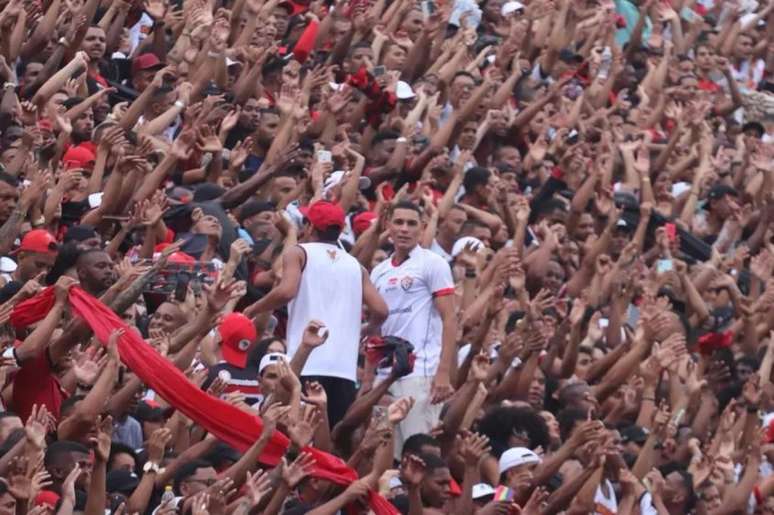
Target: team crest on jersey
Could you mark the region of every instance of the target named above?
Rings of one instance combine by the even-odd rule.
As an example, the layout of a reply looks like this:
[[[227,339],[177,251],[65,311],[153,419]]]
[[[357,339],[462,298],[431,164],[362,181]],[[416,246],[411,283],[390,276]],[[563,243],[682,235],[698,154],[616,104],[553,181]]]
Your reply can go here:
[[[331,260],[334,261],[336,260],[337,255],[337,251],[335,250],[327,250],[327,253]]]
[[[405,276],[407,277],[402,278],[400,283],[402,288],[404,291],[408,291],[411,287],[413,284],[413,278],[409,276]]]

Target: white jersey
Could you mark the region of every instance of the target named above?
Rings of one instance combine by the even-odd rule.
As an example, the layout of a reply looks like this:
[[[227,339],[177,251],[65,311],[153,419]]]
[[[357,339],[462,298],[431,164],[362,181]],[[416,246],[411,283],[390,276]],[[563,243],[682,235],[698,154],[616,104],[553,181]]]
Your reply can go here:
[[[298,293],[288,306],[287,346],[289,356],[293,356],[300,345],[304,330],[310,320],[318,320],[324,323],[329,332],[327,342],[312,351],[301,374],[343,378],[355,382],[357,367],[363,297],[363,273],[359,262],[344,250],[332,244],[322,243],[306,243],[299,245],[306,254],[306,262],[301,276]]]
[[[410,342],[415,347],[416,360],[413,373],[407,377],[428,377],[434,375],[439,364],[442,345],[442,321],[433,301],[436,297],[454,294],[454,284],[449,264],[440,256],[430,250],[417,246],[409,253],[408,259],[396,266],[391,258],[384,261],[374,268],[371,274],[371,280],[389,307],[389,314],[381,329],[382,336],[398,336]]]

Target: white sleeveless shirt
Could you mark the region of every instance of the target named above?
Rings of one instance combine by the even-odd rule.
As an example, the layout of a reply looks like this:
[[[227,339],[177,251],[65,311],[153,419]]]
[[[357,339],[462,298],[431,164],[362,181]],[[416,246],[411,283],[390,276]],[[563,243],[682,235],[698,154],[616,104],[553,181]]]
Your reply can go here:
[[[333,244],[321,243],[305,243],[299,245],[306,253],[306,262],[301,277],[297,295],[288,305],[287,345],[289,355],[293,356],[299,347],[304,330],[310,320],[319,320],[325,324],[329,332],[327,341],[311,353],[301,374],[342,378],[355,381],[356,377],[363,299],[362,285],[363,281],[362,269],[358,261],[344,250]]]

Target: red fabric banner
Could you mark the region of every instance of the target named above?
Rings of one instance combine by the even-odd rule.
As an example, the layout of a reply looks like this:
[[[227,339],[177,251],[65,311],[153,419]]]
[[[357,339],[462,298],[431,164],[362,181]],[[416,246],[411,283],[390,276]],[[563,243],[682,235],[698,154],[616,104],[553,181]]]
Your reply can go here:
[[[132,330],[111,310],[98,300],[78,287],[72,287],[68,298],[73,313],[84,321],[103,344],[108,341],[110,334],[117,329],[124,329],[125,333],[118,343],[118,349],[122,362],[147,385],[173,406],[206,430],[237,450],[244,452],[259,438],[263,428],[261,419],[237,408],[206,393],[189,381],[186,376]],[[346,465],[340,458],[308,446],[304,451],[311,453],[316,461],[313,473],[315,477],[346,486],[358,478],[357,473]],[[24,327],[44,318],[54,303],[54,287],[49,287],[36,296],[17,305],[11,315],[11,323],[16,327]],[[289,438],[276,430],[259,459],[261,463],[275,467],[281,460],[289,444]],[[394,506],[372,490],[369,495],[369,502],[376,515],[395,515],[399,513]]]

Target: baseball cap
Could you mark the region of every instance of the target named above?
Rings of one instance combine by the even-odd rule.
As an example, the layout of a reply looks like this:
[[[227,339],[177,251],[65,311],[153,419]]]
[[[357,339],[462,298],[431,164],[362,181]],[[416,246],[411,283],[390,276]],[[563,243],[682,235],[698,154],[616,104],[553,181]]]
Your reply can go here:
[[[346,172],[340,170],[332,172],[324,182],[324,193],[328,193],[328,191],[342,182],[345,178]],[[367,177],[361,176],[359,179],[358,186],[360,190],[364,190],[368,189],[371,185],[371,180]]]
[[[37,495],[34,500],[34,506],[46,506],[52,509],[56,509],[57,504],[60,498],[60,496],[54,492],[49,490],[42,490]]]
[[[648,435],[648,431],[642,427],[637,425],[632,425],[624,428],[620,430],[621,440],[623,444],[627,443],[632,442],[639,444],[643,444],[646,440]]]
[[[75,225],[70,227],[66,232],[63,239],[64,243],[67,243],[71,241],[76,241],[81,242],[93,238],[98,237],[98,234],[93,226],[88,224],[83,224],[81,225]]]
[[[491,485],[484,483],[479,483],[472,486],[472,498],[475,500],[480,500],[489,496],[494,496],[495,490]]]
[[[524,10],[525,6],[521,2],[515,1],[511,1],[504,3],[501,9],[501,16],[507,16],[510,14],[519,10]]]
[[[477,252],[481,251],[486,247],[484,243],[479,239],[471,236],[467,236],[458,239],[454,244],[452,250],[452,257],[455,257],[461,253],[467,245],[471,245],[473,249]]]
[[[67,170],[81,168],[85,168],[89,169],[93,167],[95,160],[95,156],[93,152],[81,145],[76,146],[71,146],[63,155],[62,160]]]
[[[359,213],[352,218],[352,228],[355,234],[358,235],[362,234],[364,232],[372,225],[373,221],[377,219],[377,214],[372,211],[365,211],[360,213]]]
[[[251,319],[240,313],[230,313],[224,317],[218,329],[220,334],[222,343],[221,348],[224,360],[231,365],[241,368],[245,368],[247,360],[249,347],[256,337],[256,329]]]
[[[632,224],[626,221],[625,219],[621,218],[616,223],[616,228],[622,231],[629,232],[634,228]]]
[[[396,97],[400,100],[410,99],[415,97],[416,95],[411,86],[407,82],[403,81],[398,81],[396,85]]]
[[[56,253],[58,249],[56,239],[48,231],[41,229],[34,229],[25,234],[18,249],[12,253],[25,252],[32,252],[45,254],[48,253]]]
[[[721,198],[726,195],[738,196],[738,192],[732,187],[722,183],[718,183],[713,186],[710,190],[708,196],[709,199],[717,199]]]
[[[530,449],[523,447],[516,447],[506,450],[501,456],[499,462],[499,473],[501,474],[512,468],[527,464],[538,464],[542,461],[540,457]]]
[[[287,361],[288,359],[287,355],[283,353],[266,353],[261,359],[259,365],[258,371],[260,376],[263,370],[270,365],[274,364],[281,360]]]
[[[139,71],[150,70],[158,70],[166,66],[154,53],[143,53],[132,60],[132,73],[134,74]]]
[[[314,228],[318,230],[323,231],[333,227],[343,228],[345,224],[345,214],[342,208],[337,204],[321,200],[310,205],[299,208],[299,210],[309,221]]]
[[[583,57],[567,47],[559,52],[559,59],[564,62],[570,64],[575,63],[579,63],[583,62]]]

